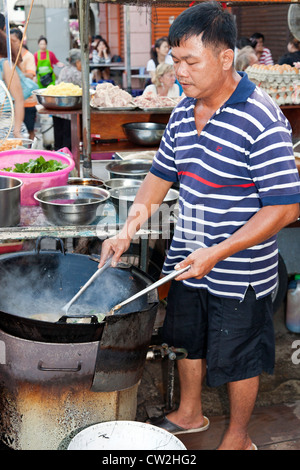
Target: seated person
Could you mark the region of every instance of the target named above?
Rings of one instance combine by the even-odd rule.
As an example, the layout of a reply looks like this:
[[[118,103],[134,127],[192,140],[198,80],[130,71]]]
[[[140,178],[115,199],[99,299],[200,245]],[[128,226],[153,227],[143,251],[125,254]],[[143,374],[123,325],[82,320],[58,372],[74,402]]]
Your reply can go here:
[[[151,58],[147,63],[146,69],[149,74],[151,79],[153,78],[156,69],[158,65],[164,63],[173,64],[173,60],[169,52],[170,49],[167,36],[157,39],[154,45],[151,49],[150,54]]]
[[[270,49],[269,49],[264,46],[264,42],[265,38],[263,34],[261,33],[255,33],[250,37],[252,47],[253,47],[257,56],[259,65],[260,64],[267,65],[274,65],[274,63]]]
[[[296,63],[300,61],[300,41],[295,38],[292,38],[289,42],[287,46],[288,53],[284,54],[283,56],[279,58],[278,63],[280,65],[287,64],[293,67]]]
[[[246,70],[248,66],[252,66],[254,64],[258,63],[258,59],[256,54],[254,50],[251,46],[247,46],[243,48],[237,53],[235,60],[235,69],[238,71],[244,71]]]
[[[146,87],[143,93],[144,94],[149,92],[155,95],[162,96],[166,96],[170,98],[180,98],[180,90],[178,84],[174,82],[176,82],[176,78],[174,69],[173,65],[162,63],[157,66],[152,80],[152,84],[147,86]]]
[[[101,37],[96,44],[92,53],[92,60],[93,64],[109,64],[111,61],[110,49],[108,44],[106,40]],[[100,67],[93,71],[93,79],[97,82],[101,80],[110,80],[110,67]]]

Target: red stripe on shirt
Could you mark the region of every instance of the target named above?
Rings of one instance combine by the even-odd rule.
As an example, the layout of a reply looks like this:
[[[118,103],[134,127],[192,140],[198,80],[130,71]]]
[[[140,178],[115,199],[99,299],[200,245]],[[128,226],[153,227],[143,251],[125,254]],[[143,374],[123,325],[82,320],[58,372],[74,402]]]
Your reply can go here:
[[[188,176],[201,182],[209,186],[217,188],[228,187],[232,187],[230,186],[237,187],[241,187],[245,188],[255,186],[255,185],[256,184],[252,183],[237,185],[219,185],[206,180],[202,178],[196,174],[190,172],[182,171],[177,174],[182,175]]]

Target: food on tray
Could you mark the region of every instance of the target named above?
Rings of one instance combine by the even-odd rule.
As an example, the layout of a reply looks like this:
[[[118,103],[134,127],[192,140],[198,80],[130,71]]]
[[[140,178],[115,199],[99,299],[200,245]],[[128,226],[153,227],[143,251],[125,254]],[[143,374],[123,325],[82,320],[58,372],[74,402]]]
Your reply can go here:
[[[41,156],[34,160],[30,159],[28,162],[20,163],[16,163],[13,167],[9,167],[1,169],[1,171],[13,172],[18,173],[46,173],[58,171],[63,169],[67,167],[68,165],[56,160],[49,160],[47,161]]]
[[[132,95],[127,92],[119,87],[112,84],[108,82],[109,83],[102,83],[97,85],[95,92],[91,99],[91,105],[95,107],[108,107],[106,108],[115,107],[132,107],[133,105],[132,101],[133,101]]]
[[[156,149],[155,151],[150,151],[130,152],[116,152],[116,155],[123,160],[142,159],[147,159],[151,161],[152,161],[156,153]]]
[[[82,96],[82,88],[77,85],[70,83],[61,82],[60,84],[56,85],[50,85],[40,94],[47,96]]]
[[[8,140],[0,140],[0,152],[14,149],[18,147],[22,147],[22,139],[10,139]]]
[[[179,103],[179,102],[182,98],[181,97],[175,98],[170,98],[166,96],[160,96],[155,94],[151,92],[147,92],[142,95],[138,96],[134,98],[134,102],[138,107],[143,108],[154,108],[169,107],[173,107]]]

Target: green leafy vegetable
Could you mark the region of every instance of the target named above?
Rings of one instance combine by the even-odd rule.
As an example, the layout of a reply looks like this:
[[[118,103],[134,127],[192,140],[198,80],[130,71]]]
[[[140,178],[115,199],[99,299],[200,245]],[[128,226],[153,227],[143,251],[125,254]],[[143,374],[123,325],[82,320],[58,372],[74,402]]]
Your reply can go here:
[[[12,172],[19,173],[45,173],[58,171],[68,167],[68,165],[56,160],[50,160],[46,161],[42,155],[35,160],[31,159],[27,162],[21,163],[16,163],[13,169],[12,167],[3,168],[2,171]]]

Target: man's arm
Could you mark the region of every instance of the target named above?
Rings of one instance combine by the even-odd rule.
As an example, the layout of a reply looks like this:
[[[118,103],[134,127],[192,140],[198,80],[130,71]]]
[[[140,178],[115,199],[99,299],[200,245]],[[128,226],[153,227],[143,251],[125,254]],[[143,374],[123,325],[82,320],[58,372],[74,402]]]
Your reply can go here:
[[[201,278],[210,272],[217,263],[243,250],[261,243],[273,236],[286,226],[299,218],[299,203],[296,204],[286,205],[265,206],[261,209],[242,227],[227,239],[217,245],[207,248],[201,248],[195,251],[184,260],[177,265],[176,269],[182,268],[190,264],[191,268],[187,272],[176,278],[176,280],[182,280],[190,278]]]

